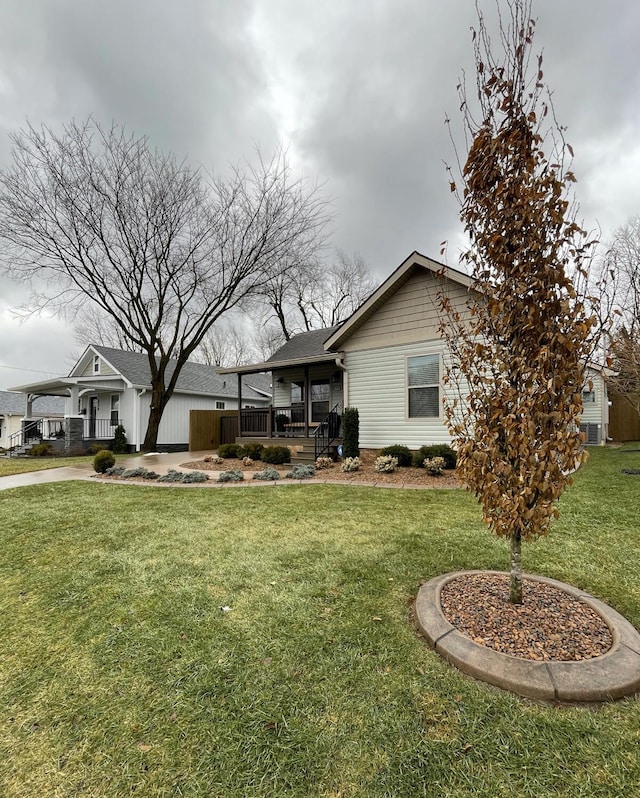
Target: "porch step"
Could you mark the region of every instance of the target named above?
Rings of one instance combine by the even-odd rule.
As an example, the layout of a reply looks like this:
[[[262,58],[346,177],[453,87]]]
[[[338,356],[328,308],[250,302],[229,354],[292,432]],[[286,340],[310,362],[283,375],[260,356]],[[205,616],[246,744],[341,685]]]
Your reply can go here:
[[[314,444],[304,444],[299,450],[292,453],[291,461],[293,465],[298,464],[315,464],[315,451]]]

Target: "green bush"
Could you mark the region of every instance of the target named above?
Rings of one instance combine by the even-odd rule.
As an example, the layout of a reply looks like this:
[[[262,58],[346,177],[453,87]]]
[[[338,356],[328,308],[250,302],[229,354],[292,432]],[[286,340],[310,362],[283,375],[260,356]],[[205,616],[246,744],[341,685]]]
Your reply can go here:
[[[264,447],[261,456],[262,461],[274,465],[280,465],[291,462],[291,452],[288,446],[279,446],[270,446]]]
[[[125,428],[121,424],[116,426],[112,445],[112,452],[121,454],[126,453],[128,450],[127,438],[125,432]]]
[[[238,455],[239,458],[248,457],[254,461],[262,459],[262,452],[264,447],[261,443],[253,442],[249,442],[240,447],[240,451]]]
[[[39,444],[33,445],[29,451],[30,456],[38,457],[42,457],[51,456],[53,453],[52,446],[48,443],[41,443]]]
[[[111,451],[103,449],[96,454],[93,461],[93,467],[96,473],[104,473],[115,465],[115,457]]]
[[[244,479],[243,472],[238,469],[234,469],[221,472],[218,477],[217,482],[221,483],[232,482],[242,482]]]
[[[105,443],[93,442],[95,443],[90,444],[88,448],[88,453],[91,455],[95,455],[99,452],[106,450]]]
[[[353,407],[348,407],[344,409],[342,417],[343,445],[343,458],[355,458],[359,456],[359,413],[357,408]]]
[[[412,463],[413,454],[407,446],[401,445],[391,445],[384,448],[380,451],[380,456],[389,456],[397,458],[397,465],[400,467],[410,467]]]
[[[219,457],[226,459],[238,459],[240,456],[240,452],[242,448],[239,444],[233,443],[223,444],[218,448],[218,453]]]
[[[272,467],[268,467],[263,470],[254,473],[252,478],[255,480],[268,481],[275,481],[280,479],[280,475],[278,471]]]
[[[310,478],[314,476],[316,471],[315,466],[311,464],[296,464],[291,471],[286,473],[284,477],[299,480]]]
[[[457,462],[457,454],[448,444],[423,445],[413,456],[413,465],[416,467],[424,467],[424,460],[436,457],[443,457],[446,469],[455,469]]]

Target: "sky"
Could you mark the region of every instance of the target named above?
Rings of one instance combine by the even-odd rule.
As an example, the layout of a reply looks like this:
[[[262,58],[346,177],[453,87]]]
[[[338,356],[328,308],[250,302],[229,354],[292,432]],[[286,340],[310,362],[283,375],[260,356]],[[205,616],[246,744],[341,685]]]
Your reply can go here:
[[[454,137],[461,142],[462,124],[456,87],[462,74],[474,81],[471,27],[478,23],[473,0],[140,0],[2,0],[0,7],[0,169],[11,164],[11,136],[27,124],[57,126],[91,116],[103,123],[119,122],[135,133],[148,135],[152,144],[217,173],[257,152],[268,155],[284,143],[297,173],[322,183],[333,208],[332,245],[362,256],[379,281],[389,275],[414,249],[440,260],[440,242],[448,240],[447,263],[455,267],[462,240],[457,203],[449,189],[445,163],[454,163],[454,150],[444,119],[450,117]],[[544,79],[552,89],[555,111],[573,148],[579,216],[588,230],[598,227],[603,241],[640,210],[640,4],[635,0],[534,0],[533,12],[537,20],[534,52],[543,52]],[[67,373],[81,351],[68,324],[50,316],[17,320],[15,310],[28,299],[25,288],[9,282],[0,269],[0,389]],[[496,17],[496,0],[478,0],[488,20]]]

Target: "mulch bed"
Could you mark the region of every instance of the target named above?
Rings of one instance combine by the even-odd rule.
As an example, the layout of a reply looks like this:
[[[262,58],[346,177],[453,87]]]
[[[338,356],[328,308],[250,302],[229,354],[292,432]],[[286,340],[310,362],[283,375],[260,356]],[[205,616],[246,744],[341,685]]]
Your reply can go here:
[[[534,660],[565,661],[578,661],[594,658],[607,652],[613,644],[611,632],[605,621],[584,602],[553,586],[532,580],[524,580],[522,605],[512,605],[509,600],[509,575],[485,574],[462,574],[444,585],[440,595],[441,608],[446,619],[459,631],[477,643],[511,656]]]

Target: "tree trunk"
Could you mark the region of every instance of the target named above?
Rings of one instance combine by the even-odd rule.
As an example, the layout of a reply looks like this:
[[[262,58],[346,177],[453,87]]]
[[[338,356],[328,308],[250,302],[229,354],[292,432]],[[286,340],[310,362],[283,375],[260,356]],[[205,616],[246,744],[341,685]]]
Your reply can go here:
[[[522,604],[523,600],[523,585],[522,572],[521,549],[521,538],[520,531],[516,530],[511,538],[511,562],[510,585],[510,600],[512,604]]]
[[[157,441],[160,423],[163,415],[164,410],[168,401],[167,392],[163,385],[160,387],[152,387],[150,408],[148,423],[142,448],[144,452],[151,452],[157,450]],[[154,379],[152,377],[152,386],[153,386]]]

